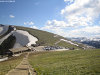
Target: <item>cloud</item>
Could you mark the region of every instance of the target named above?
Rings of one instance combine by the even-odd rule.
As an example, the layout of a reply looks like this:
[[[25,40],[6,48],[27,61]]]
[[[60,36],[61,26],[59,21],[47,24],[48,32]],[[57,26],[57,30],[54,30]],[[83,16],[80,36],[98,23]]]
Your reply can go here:
[[[71,28],[71,30],[59,28],[55,28],[51,27],[50,29],[48,26],[48,30],[47,28],[45,29],[50,31],[53,32],[54,32],[59,35],[61,35],[65,37],[100,37],[100,26],[86,26],[88,27],[79,28],[75,28],[72,30]]]
[[[64,2],[69,3],[69,4],[75,1],[73,0],[64,0]]]
[[[68,4],[65,8],[61,10],[61,15],[63,15],[66,20],[68,24],[77,25],[83,26],[92,25],[96,17],[97,18],[100,14],[100,9],[99,11],[100,7],[100,0],[75,0],[73,4],[69,5]],[[65,0],[65,1],[69,1],[70,0]],[[72,1],[74,0],[71,0]]]
[[[32,22],[24,22],[24,25],[34,25],[34,22],[30,21]]]
[[[63,29],[59,27],[55,27],[51,25],[49,26],[45,25],[47,26],[42,27],[41,30],[46,30],[50,32],[53,32],[59,35],[63,35],[62,34],[64,35],[64,33]]]
[[[59,28],[59,29],[67,27],[73,27],[73,25],[70,25],[68,24],[64,21],[50,20],[52,21],[49,20],[45,23],[47,24],[43,27],[41,28],[44,29],[55,29]]]
[[[29,28],[38,29],[38,27],[34,26],[32,26]]]
[[[95,21],[95,20],[100,17],[100,0],[64,0],[64,1],[66,4],[65,8],[61,10],[61,16],[63,16],[64,20],[48,20],[45,25],[45,26],[40,29],[51,31],[49,32],[53,32],[57,34],[61,35],[65,37],[86,37],[84,36],[89,37],[93,37],[100,36],[100,26],[94,24],[98,21]]]
[[[29,27],[35,29],[40,29],[38,27],[33,24],[35,23],[31,21],[29,22],[24,22],[24,25],[29,25]]]
[[[80,28],[69,31],[67,37],[69,36],[74,37],[95,37],[99,36],[100,38],[100,26],[86,26],[88,27]]]
[[[79,31],[82,31],[93,34],[100,34],[100,26],[90,26],[92,27],[89,26],[85,28],[83,28]]]
[[[34,25],[34,22],[29,22],[29,25]]]
[[[13,15],[9,15],[10,18],[15,18],[15,16]]]
[[[27,22],[24,22],[24,25],[27,25]]]
[[[46,26],[47,24],[47,28],[49,25],[49,27],[53,26],[58,27],[70,27],[85,26],[89,26],[93,25],[95,19],[98,18],[99,14],[100,16],[100,9],[99,11],[100,7],[100,0],[63,0],[66,2],[74,2],[70,5],[66,5],[66,7],[65,8],[61,10],[61,16],[62,14],[65,19],[65,21],[61,20],[63,21],[51,20],[47,21]]]
[[[69,2],[67,1],[72,2],[75,0],[64,0],[64,2]]]

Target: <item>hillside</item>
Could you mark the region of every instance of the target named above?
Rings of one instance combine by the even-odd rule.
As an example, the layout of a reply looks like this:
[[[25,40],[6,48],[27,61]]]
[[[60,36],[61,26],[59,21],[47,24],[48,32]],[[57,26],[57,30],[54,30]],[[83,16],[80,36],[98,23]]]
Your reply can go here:
[[[25,27],[17,26],[10,25],[8,26],[4,25],[0,25],[0,30],[1,28],[0,35],[0,54],[4,53],[6,51],[10,51],[7,49],[14,48],[19,48],[25,46],[32,46],[30,45],[35,46],[33,45],[42,46],[55,46],[64,47],[70,49],[85,49],[89,47],[82,44],[77,43],[69,40],[63,37],[56,34],[55,34],[48,32],[36,29],[29,28]],[[14,37],[14,39],[12,39],[12,40],[10,39]],[[6,32],[3,31],[6,29]],[[6,45],[6,50],[5,48]],[[8,37],[12,37],[10,38]],[[10,40],[12,41],[9,41]],[[9,44],[10,43],[12,44]]]
[[[1,62],[0,63],[0,75],[6,75],[8,72],[9,71],[13,69],[22,61],[23,57],[25,57],[26,54],[25,53],[23,54],[22,55],[17,57],[13,57],[8,60]]]
[[[55,51],[51,52],[46,52],[34,53],[30,54],[29,59],[30,64],[33,66],[38,75],[100,75],[100,51],[99,49],[97,50],[85,50],[87,51],[81,50],[77,50],[72,51],[70,50],[68,51],[56,52],[57,51],[53,52]]]
[[[74,41],[85,44],[91,46],[95,47],[96,48],[100,48],[100,38],[99,37],[91,38],[82,37],[78,37],[76,38],[68,38],[73,41]]]
[[[100,41],[85,41],[81,42],[81,43],[89,45],[94,47],[100,49]]]
[[[62,39],[70,41],[70,40],[67,39],[59,35],[58,35],[48,32],[36,29],[29,28],[17,26],[15,27],[19,30],[23,30],[27,31],[32,35],[38,38],[40,40],[38,41],[37,42],[37,43],[42,45],[45,46],[51,45],[55,45],[55,43],[57,43],[56,45],[65,47],[69,47],[80,48],[84,47],[84,45],[76,43],[77,42],[72,42],[79,45],[79,47],[67,42],[63,41],[62,41],[58,43],[56,42],[60,41]]]

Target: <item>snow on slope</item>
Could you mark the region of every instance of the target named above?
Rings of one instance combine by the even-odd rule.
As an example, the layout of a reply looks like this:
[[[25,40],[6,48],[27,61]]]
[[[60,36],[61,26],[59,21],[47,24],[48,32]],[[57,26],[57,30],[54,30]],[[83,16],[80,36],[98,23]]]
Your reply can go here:
[[[62,41],[64,41],[73,45],[78,46],[79,46],[79,45],[72,42],[64,39],[61,39],[55,43],[55,45],[61,42]]]
[[[64,39],[61,39],[54,44],[57,44],[62,41],[64,41],[73,45],[78,46],[79,46],[79,45],[72,42]],[[54,37],[59,37],[59,35],[54,35]]]
[[[0,59],[0,63],[2,61],[8,60],[8,57],[7,57]]]
[[[0,24],[0,35],[1,35],[8,31],[8,26],[1,26]]]
[[[0,34],[3,30],[3,27],[0,27]]]
[[[64,41],[73,45],[78,46],[79,46],[79,45],[72,42],[64,39],[61,39],[59,40]]]
[[[20,30],[15,30],[17,31],[13,32],[13,34],[16,38],[16,44],[15,42],[14,48],[22,47],[23,46],[27,46],[25,45],[30,46],[32,45],[30,44],[36,44],[36,40],[37,41],[39,40],[35,37],[31,35],[26,31]]]
[[[13,48],[18,48],[23,46],[27,46],[25,45],[30,46],[32,45],[30,44],[36,44],[36,41],[38,41],[38,39],[30,34],[26,31],[20,30],[16,30],[15,26],[13,31],[12,31],[8,34],[2,38],[0,40],[0,44],[11,35],[13,34],[16,38],[16,43],[15,43]],[[3,33],[7,32],[9,26],[1,26],[0,24],[0,34],[5,34]],[[12,25],[12,27],[13,27],[13,26]]]

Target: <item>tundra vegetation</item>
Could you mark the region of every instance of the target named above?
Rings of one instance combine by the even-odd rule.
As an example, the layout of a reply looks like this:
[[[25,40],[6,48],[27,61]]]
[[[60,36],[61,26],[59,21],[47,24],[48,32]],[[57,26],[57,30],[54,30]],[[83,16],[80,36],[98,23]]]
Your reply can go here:
[[[38,38],[39,41],[37,41],[37,44],[44,46],[54,46],[56,42],[57,42],[61,39],[64,39],[69,40],[63,37],[58,35],[59,36],[53,37],[57,34],[50,33],[45,31],[35,29],[29,28],[18,26],[16,26],[16,29],[20,30],[24,30],[29,32],[29,33],[37,38]],[[67,47],[72,48],[72,47],[76,49],[78,48],[82,48],[84,46],[81,44],[79,44],[79,47],[76,46],[66,42],[62,41],[63,42],[60,42],[57,44],[56,45],[64,47]],[[75,41],[74,43],[76,43]]]
[[[0,62],[0,75],[4,75],[10,71],[11,70],[15,68],[22,60],[25,55],[26,54],[22,54],[22,55],[17,57],[13,57],[8,60]]]
[[[31,64],[38,74],[39,75],[100,75],[100,50],[73,50],[75,51],[68,50],[70,51],[55,52],[57,51],[47,52],[41,52],[33,53],[29,55],[29,60],[30,64]]]

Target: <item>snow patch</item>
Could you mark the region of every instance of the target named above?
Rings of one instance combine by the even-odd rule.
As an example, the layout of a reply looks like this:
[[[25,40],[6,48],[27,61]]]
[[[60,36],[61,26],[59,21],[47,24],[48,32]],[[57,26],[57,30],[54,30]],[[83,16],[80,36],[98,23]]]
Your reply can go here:
[[[30,46],[32,45],[30,44],[36,44],[36,41],[38,41],[38,39],[30,34],[26,31],[20,30],[16,30],[16,28],[13,28],[15,29],[8,34],[2,38],[0,40],[0,44],[11,35],[13,34],[16,38],[16,41],[13,48],[19,48],[23,46],[27,46],[25,45]],[[7,27],[9,26],[0,26],[1,29],[0,30],[3,34],[2,30],[3,32],[4,30],[7,31]]]
[[[64,41],[73,45],[78,46],[79,46],[79,45],[72,42],[64,39],[61,39],[59,40]]]
[[[0,26],[0,35],[2,35],[8,31],[8,27],[10,26]]]
[[[0,59],[0,63],[2,61],[8,60],[8,57],[7,57]]]
[[[3,27],[0,27],[0,34],[3,30]]]
[[[18,48],[23,46],[27,46],[25,45],[30,46],[32,45],[30,44],[36,44],[36,41],[38,41],[38,39],[30,34],[26,31],[20,30],[16,30],[13,34],[16,38],[16,42],[14,46],[14,48]]]

